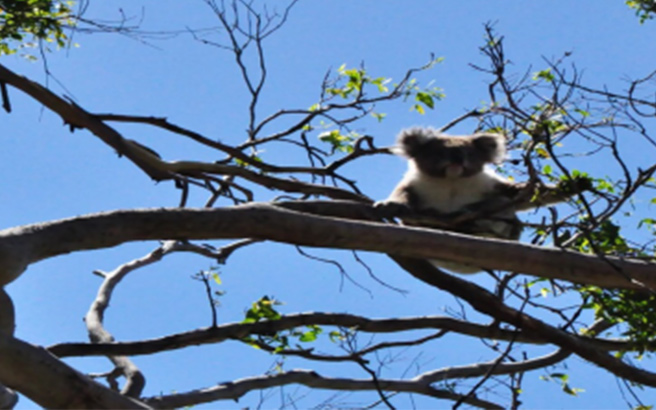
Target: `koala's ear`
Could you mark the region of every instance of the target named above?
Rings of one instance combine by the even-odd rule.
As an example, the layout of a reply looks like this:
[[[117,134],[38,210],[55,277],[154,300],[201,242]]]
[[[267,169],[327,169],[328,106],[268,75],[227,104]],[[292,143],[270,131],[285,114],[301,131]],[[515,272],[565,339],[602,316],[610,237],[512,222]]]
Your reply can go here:
[[[401,131],[397,137],[397,147],[395,153],[411,157],[416,157],[421,151],[427,142],[439,135],[436,131],[430,128],[425,128],[415,127],[407,129]]]
[[[484,134],[475,134],[472,138],[472,144],[485,160],[485,161],[497,164],[502,162],[504,160],[506,153],[505,137],[500,134],[490,134],[486,133]]]

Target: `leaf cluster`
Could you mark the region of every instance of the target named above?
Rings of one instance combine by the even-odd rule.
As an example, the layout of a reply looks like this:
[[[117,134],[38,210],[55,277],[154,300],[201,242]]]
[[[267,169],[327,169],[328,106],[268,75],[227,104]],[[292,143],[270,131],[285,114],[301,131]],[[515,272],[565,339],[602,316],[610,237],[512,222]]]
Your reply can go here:
[[[304,327],[303,329],[297,328],[290,329],[283,332],[273,332],[259,335],[257,338],[249,336],[242,340],[247,343],[256,348],[260,348],[265,347],[273,353],[281,353],[290,348],[304,350],[300,345],[296,344],[292,345],[291,341],[295,339],[299,342],[306,343],[315,342],[319,335],[323,333],[324,329],[318,325],[311,324]],[[256,323],[262,321],[271,321],[280,320],[283,316],[273,307],[276,305],[281,305],[282,303],[268,296],[264,296],[253,303],[251,308],[246,313],[246,317],[242,323]],[[329,336],[333,342],[341,339],[341,333],[337,331],[332,331]]]
[[[577,250],[583,253],[602,253],[605,255],[628,256],[635,256],[639,251],[630,246],[624,236],[620,232],[622,227],[609,220],[603,220],[596,229],[592,230],[581,236],[575,241],[574,246]]]
[[[354,94],[363,92],[366,85],[369,84],[374,85],[381,94],[390,91],[386,85],[390,80],[384,77],[373,78],[369,76],[364,68],[347,68],[346,64],[342,64],[337,70],[340,82],[334,86],[330,87],[325,90],[328,94],[346,99]]]
[[[1,0],[0,5],[0,54],[14,54],[19,48],[33,46],[33,43],[42,41],[53,42],[59,47],[63,47],[68,39],[64,31],[65,27],[74,25],[71,9],[74,3],[73,1],[37,0]],[[15,45],[16,41],[20,44]]]
[[[591,302],[585,303],[584,308],[594,309],[596,318],[603,319],[612,324],[623,324],[627,327],[621,334],[636,343],[637,349],[640,354],[653,349],[650,345],[656,340],[656,295],[649,292],[640,292],[628,290],[612,290],[591,286],[586,286],[581,289],[581,293],[589,298]]]
[[[540,378],[545,381],[554,381],[560,384],[563,392],[570,395],[577,396],[579,392],[583,392],[586,390],[579,388],[572,387],[569,383],[569,375],[564,373],[552,373],[547,376],[541,376]]]
[[[636,14],[639,18],[641,24],[648,20],[653,19],[656,12],[656,2],[653,0],[626,0],[625,3],[632,9],[634,9]]]

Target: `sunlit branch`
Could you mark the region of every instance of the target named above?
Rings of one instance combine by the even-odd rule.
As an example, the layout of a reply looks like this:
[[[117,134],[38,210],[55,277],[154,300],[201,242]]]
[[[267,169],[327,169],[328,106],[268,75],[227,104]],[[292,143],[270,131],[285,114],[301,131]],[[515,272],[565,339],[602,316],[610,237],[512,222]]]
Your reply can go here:
[[[359,332],[384,333],[417,330],[446,330],[476,337],[504,340],[515,340],[523,342],[541,344],[545,341],[521,333],[477,324],[446,317],[432,317],[389,319],[371,319],[360,316],[346,314],[308,313],[287,315],[278,320],[254,323],[234,323],[172,335],[156,339],[133,342],[122,342],[99,344],[75,343],[64,343],[52,346],[48,350],[59,357],[105,355],[140,355],[178,349],[194,345],[218,343],[228,340],[243,340],[247,335],[270,334],[307,325],[336,326],[348,328],[356,328]],[[363,355],[374,350],[365,349]]]
[[[292,370],[281,373],[235,380],[230,382],[216,385],[216,386],[189,392],[162,396],[144,399],[146,403],[159,408],[167,408],[180,407],[214,401],[230,399],[235,400],[251,391],[291,384],[301,384],[313,388],[350,391],[376,391],[376,384],[371,380],[362,380],[350,378],[331,378],[319,375],[317,372],[304,370]],[[399,380],[379,379],[378,384],[382,390],[396,392],[411,392],[441,399],[458,400],[462,395],[446,390],[433,388],[429,385]],[[470,405],[478,407],[496,409],[503,408],[497,404],[474,397],[470,397],[464,402]]]

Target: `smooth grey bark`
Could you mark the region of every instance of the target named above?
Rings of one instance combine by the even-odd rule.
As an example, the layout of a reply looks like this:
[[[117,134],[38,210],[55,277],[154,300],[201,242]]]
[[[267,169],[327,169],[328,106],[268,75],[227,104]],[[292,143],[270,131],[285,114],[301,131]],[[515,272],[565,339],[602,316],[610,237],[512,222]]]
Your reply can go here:
[[[656,289],[656,265],[642,261],[583,254],[568,250],[535,246],[516,242],[469,236],[452,232],[326,217],[288,210],[272,204],[255,203],[228,208],[206,209],[165,208],[106,212],[0,231],[0,284],[9,283],[21,274],[29,264],[51,257],[77,251],[105,248],[132,241],[171,239],[220,239],[253,238],[306,246],[373,251],[406,257],[429,259],[441,259],[478,266],[489,269],[498,269],[608,288]]]
[[[84,408],[136,409],[149,407],[139,402],[119,394],[99,384],[65,364],[42,348],[37,347],[16,339],[9,335],[0,332],[0,379],[7,386],[20,392],[39,404],[47,408],[75,409]]]

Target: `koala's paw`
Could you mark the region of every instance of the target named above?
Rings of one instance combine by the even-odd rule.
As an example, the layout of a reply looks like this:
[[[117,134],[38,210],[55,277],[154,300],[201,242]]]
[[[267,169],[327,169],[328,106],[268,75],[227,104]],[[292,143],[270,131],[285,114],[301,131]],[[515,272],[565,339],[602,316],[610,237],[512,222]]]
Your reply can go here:
[[[401,217],[411,212],[410,208],[406,205],[401,203],[389,201],[379,201],[373,204],[376,213],[378,217],[382,218],[389,219],[397,217]]]

